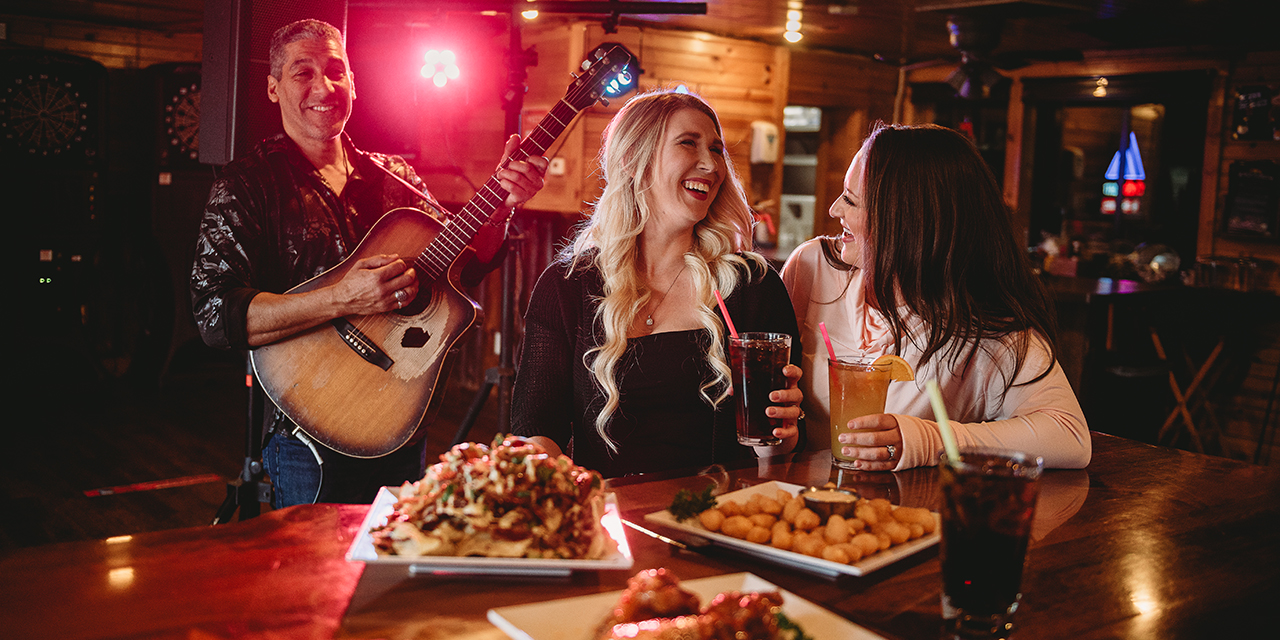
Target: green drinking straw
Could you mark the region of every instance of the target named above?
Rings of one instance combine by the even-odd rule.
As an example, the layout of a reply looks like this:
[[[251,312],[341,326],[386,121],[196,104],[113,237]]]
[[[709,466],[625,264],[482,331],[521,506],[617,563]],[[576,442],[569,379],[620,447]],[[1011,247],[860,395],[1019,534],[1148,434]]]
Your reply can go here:
[[[939,388],[935,380],[931,379],[925,384],[935,416],[937,422],[939,426],[945,449],[948,457],[952,463],[958,463],[960,458],[956,439],[951,427]]]

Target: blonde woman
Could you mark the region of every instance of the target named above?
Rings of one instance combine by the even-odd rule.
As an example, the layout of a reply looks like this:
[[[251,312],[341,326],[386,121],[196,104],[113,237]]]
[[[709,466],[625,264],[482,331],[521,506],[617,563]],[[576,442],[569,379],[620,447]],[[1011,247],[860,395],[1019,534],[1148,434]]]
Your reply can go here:
[[[513,431],[608,477],[699,466],[750,456],[753,450],[737,444],[727,351],[728,330],[713,295],[719,289],[737,331],[772,331],[792,335],[792,364],[786,366],[787,388],[773,391],[768,415],[784,420],[774,433],[783,443],[755,449],[760,456],[789,452],[796,447],[802,395],[798,388],[800,347],[795,318],[782,280],[761,256],[749,251],[752,219],[741,184],[725,152],[719,120],[709,104],[690,94],[660,91],[635,96],[617,113],[605,131],[600,163],[606,186],[589,219],[557,261],[547,268],[533,291],[526,316],[526,332],[512,407]]]

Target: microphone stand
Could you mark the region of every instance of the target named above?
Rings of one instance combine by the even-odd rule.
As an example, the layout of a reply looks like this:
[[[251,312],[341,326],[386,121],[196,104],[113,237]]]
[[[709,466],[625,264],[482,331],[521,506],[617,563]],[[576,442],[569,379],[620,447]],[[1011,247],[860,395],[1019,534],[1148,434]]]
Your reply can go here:
[[[459,426],[452,443],[456,445],[465,441],[480,412],[496,385],[498,392],[498,433],[509,434],[511,422],[511,405],[515,371],[514,355],[516,302],[515,298],[516,262],[522,237],[518,231],[509,231],[509,249],[501,268],[501,301],[499,359],[498,366],[486,370],[483,382]],[[509,49],[507,53],[508,71],[508,87],[503,99],[505,117],[504,140],[515,134],[521,134],[521,117],[524,95],[527,91],[527,67],[537,65],[536,51],[523,49],[518,19],[520,14],[512,10]]]

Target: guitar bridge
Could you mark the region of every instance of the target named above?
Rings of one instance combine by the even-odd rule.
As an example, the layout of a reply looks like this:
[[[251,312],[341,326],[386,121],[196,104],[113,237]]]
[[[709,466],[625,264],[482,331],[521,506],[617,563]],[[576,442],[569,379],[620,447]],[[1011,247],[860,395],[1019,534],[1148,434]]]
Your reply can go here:
[[[330,322],[335,327],[345,343],[366,361],[379,367],[384,371],[389,369],[393,363],[392,359],[345,318],[336,318]]]

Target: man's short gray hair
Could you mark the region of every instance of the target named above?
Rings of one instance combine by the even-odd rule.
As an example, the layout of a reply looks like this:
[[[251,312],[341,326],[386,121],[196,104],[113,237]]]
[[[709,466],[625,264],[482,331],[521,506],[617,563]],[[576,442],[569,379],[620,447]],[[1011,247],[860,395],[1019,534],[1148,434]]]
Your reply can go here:
[[[277,30],[272,36],[269,47],[270,75],[278,80],[281,76],[285,62],[285,49],[287,45],[302,40],[334,41],[345,51],[343,37],[341,31],[329,23],[313,19],[304,19],[289,24]]]

